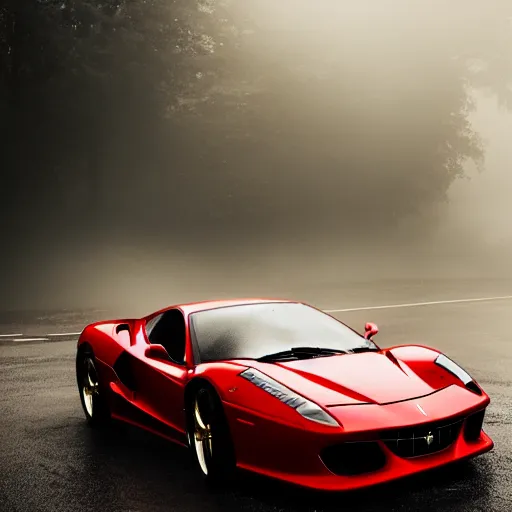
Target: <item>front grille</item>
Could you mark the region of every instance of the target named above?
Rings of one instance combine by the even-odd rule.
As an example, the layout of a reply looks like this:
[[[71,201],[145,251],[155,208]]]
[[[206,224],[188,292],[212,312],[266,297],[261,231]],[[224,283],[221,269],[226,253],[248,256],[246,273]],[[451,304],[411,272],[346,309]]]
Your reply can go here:
[[[427,455],[438,452],[449,447],[455,441],[459,434],[463,423],[463,417],[449,420],[410,427],[384,431],[381,434],[381,439],[390,450],[395,454],[400,457],[408,458]]]
[[[322,450],[320,457],[324,464],[333,474],[346,476],[362,474],[375,471],[383,467],[386,462],[386,458],[381,448],[377,442],[346,442],[330,446]]]
[[[464,438],[468,441],[475,441],[479,439],[483,424],[485,410],[482,410],[469,416],[466,420],[464,428]]]

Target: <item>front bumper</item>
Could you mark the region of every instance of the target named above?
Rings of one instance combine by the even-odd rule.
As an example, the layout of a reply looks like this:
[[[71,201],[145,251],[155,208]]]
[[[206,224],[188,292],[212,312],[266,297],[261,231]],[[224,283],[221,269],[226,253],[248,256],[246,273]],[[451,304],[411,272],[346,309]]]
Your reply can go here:
[[[475,457],[491,450],[495,444],[483,430],[478,441],[471,443],[465,442],[463,438],[457,440],[450,448],[438,453],[413,459],[401,459],[389,451],[385,452],[387,457],[386,464],[383,468],[370,473],[348,476],[338,476],[327,470],[309,474],[304,474],[277,472],[239,463],[240,468],[249,470],[294,484],[319,490],[332,491],[354,490],[360,488],[380,484],[446,465],[453,462]]]
[[[491,450],[495,444],[482,429],[483,414],[489,402],[488,396],[479,397],[464,393],[455,388],[450,388],[421,399],[382,406],[374,405],[362,405],[339,407],[336,416],[343,422],[343,417],[350,427],[333,432],[326,429],[309,429],[283,424],[244,409],[226,407],[235,444],[238,467],[294,484],[315,489],[336,491],[356,489],[391,481],[458,461],[475,457]],[[422,437],[413,442],[397,438],[410,438],[410,432],[416,430]],[[335,453],[336,447],[349,445],[352,449],[348,451]],[[427,418],[416,408],[417,403],[431,415]],[[431,453],[427,448],[425,439],[428,434]],[[342,464],[336,464],[337,456]],[[437,437],[433,442],[429,437]],[[431,416],[435,409],[436,417]]]

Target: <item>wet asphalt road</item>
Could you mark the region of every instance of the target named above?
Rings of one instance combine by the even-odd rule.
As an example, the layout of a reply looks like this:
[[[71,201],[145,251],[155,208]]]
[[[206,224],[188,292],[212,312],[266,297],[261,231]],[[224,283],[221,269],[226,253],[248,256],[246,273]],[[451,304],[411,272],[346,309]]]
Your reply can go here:
[[[487,302],[459,303],[338,313],[337,317],[359,329],[366,321],[376,321],[381,331],[375,340],[383,346],[412,342],[435,346],[459,362],[484,386],[492,401],[487,413],[485,428],[496,443],[495,450],[477,459],[390,484],[353,493],[322,494],[303,490],[249,475],[240,475],[232,490],[211,491],[202,484],[186,451],[149,434],[130,428],[116,429],[109,433],[95,432],[85,425],[75,383],[74,362],[76,336],[55,337],[47,341],[12,341],[56,333],[80,331],[87,322],[112,316],[107,312],[82,311],[8,313],[0,314],[0,334],[23,334],[22,338],[0,337],[0,509],[5,512],[24,511],[114,511],[125,512],[162,511],[201,512],[235,510],[251,512],[281,511],[395,511],[506,512],[512,510],[512,347],[510,327],[512,299]],[[356,289],[329,287],[294,294],[327,309],[512,294],[512,283],[475,281],[454,283],[440,282],[382,283],[370,293],[362,286]]]

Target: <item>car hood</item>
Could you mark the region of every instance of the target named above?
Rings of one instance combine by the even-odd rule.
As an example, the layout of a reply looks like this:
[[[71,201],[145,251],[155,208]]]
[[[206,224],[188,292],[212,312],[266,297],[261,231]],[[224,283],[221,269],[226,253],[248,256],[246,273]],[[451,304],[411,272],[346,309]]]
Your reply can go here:
[[[324,406],[349,405],[365,403],[384,404],[411,399],[430,394],[442,388],[436,388],[426,382],[405,363],[396,359],[388,352],[369,352],[365,353],[341,355],[278,363],[256,363],[251,365],[284,385]]]

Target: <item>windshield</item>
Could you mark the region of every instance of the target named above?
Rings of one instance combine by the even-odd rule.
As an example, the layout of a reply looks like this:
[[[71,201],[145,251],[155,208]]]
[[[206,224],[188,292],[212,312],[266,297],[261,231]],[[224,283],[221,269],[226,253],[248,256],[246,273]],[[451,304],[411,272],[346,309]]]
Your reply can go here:
[[[294,303],[264,303],[260,304],[248,304],[225,307],[193,313],[190,317],[192,339],[201,362],[242,358],[256,359],[272,353],[291,349],[295,347],[318,347],[348,351],[363,347],[377,349],[374,343],[359,335],[342,323],[328,315],[307,305]]]

